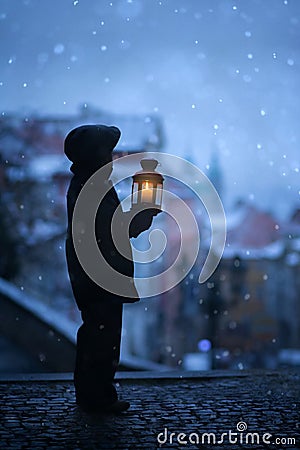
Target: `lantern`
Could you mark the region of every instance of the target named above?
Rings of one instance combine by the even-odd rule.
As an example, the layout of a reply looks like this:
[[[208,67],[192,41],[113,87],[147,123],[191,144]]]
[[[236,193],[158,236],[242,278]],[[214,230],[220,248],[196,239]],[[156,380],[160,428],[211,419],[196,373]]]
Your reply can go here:
[[[132,208],[138,208],[147,206],[160,209],[162,203],[163,181],[164,180],[162,175],[155,171],[158,164],[158,161],[154,159],[142,159],[140,162],[143,170],[139,171],[133,177],[132,194],[131,198]]]

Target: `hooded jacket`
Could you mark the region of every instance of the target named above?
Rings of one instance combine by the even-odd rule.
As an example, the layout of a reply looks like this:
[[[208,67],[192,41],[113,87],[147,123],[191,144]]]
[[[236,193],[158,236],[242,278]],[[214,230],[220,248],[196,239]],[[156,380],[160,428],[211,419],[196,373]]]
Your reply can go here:
[[[68,270],[73,293],[78,306],[82,310],[92,304],[104,301],[123,303],[131,303],[139,300],[133,283],[134,267],[133,261],[125,257],[118,252],[114,244],[111,234],[111,223],[114,213],[120,202],[113,185],[99,205],[96,216],[95,229],[96,238],[100,251],[110,265],[119,273],[126,275],[136,297],[125,297],[114,294],[101,287],[90,278],[79,262],[75,251],[72,236],[72,222],[74,206],[82,187],[95,172],[112,160],[111,154],[120,137],[120,130],[115,127],[110,127],[103,125],[85,125],[74,129],[67,135],[64,145],[65,154],[72,162],[71,170],[74,175],[70,183],[67,195],[68,229],[66,243],[66,254]],[[131,251],[129,236],[124,233],[123,237]],[[108,179],[111,172],[104,175],[103,183],[111,183]]]

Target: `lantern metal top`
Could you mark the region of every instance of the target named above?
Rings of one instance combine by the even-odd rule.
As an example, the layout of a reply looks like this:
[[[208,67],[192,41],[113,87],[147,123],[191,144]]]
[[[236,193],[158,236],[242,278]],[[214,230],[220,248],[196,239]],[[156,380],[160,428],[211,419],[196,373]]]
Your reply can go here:
[[[158,163],[157,159],[145,158],[140,161],[143,170],[137,172],[133,175],[134,180],[142,178],[145,178],[145,176],[148,176],[152,178],[154,177],[160,183],[162,183],[164,179],[162,175],[154,170],[157,168]]]
[[[144,171],[151,171],[151,172],[155,171],[156,168],[158,164],[158,161],[154,159],[147,158],[140,160],[140,163]]]

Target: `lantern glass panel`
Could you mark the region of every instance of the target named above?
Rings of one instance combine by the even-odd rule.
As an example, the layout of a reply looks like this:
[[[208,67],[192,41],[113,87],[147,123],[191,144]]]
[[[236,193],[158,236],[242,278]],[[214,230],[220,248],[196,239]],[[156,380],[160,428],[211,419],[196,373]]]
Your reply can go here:
[[[138,202],[139,185],[138,182],[134,182],[132,192],[132,204],[137,204]]]
[[[153,187],[153,183],[149,181],[145,181],[142,183],[142,187],[141,198],[142,203],[153,203],[153,191],[154,193]]]
[[[162,200],[162,184],[158,183],[160,184],[157,184],[156,192],[156,196],[155,203],[157,206],[161,206]]]

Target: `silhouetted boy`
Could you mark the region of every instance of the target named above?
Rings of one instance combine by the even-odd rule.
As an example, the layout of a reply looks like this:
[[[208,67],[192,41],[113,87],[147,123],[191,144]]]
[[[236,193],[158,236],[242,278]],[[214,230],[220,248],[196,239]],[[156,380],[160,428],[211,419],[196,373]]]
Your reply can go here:
[[[138,302],[138,298],[123,297],[112,293],[96,284],[87,274],[79,262],[75,251],[72,236],[72,220],[74,207],[78,196],[82,188],[89,178],[100,168],[112,161],[112,152],[120,137],[120,130],[114,126],[109,127],[104,125],[83,125],[72,130],[65,139],[64,148],[65,154],[72,162],[71,170],[74,175],[70,183],[67,195],[68,223],[68,230],[66,242],[66,253],[69,276],[75,300],[81,312],[83,323],[77,332],[77,349],[74,379],[77,404],[87,411],[105,411],[119,413],[129,408],[130,404],[126,401],[119,401],[113,382],[114,376],[119,362],[122,319],[122,303]],[[116,249],[111,236],[111,222],[114,212],[120,203],[115,190],[109,179],[112,170],[108,167],[100,182],[112,185],[110,189],[101,202],[97,211],[95,225],[96,239],[100,250],[110,265],[117,271],[127,276],[133,281],[134,266],[132,261],[121,255]],[[129,241],[129,237],[136,237],[151,226],[153,216],[159,212],[154,209],[140,212],[131,223],[128,234],[123,238]]]

